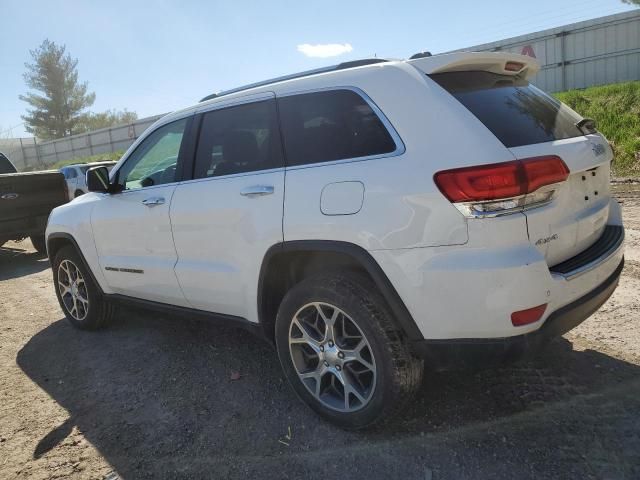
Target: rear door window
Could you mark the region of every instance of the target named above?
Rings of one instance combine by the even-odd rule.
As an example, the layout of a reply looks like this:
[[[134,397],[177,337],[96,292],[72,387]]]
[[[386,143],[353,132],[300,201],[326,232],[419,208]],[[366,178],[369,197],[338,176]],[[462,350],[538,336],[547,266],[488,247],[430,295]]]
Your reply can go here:
[[[346,159],[351,159],[391,153],[397,149],[396,143],[383,123],[371,106],[357,93],[351,90],[343,89],[292,95],[279,98],[278,103],[284,142],[287,165],[291,166]]]
[[[250,172],[274,168],[283,166],[281,145],[278,130],[275,100],[268,100],[234,106],[208,112],[203,116],[196,156],[194,178],[203,178]]]
[[[478,71],[470,72],[452,72],[429,75],[430,77],[451,94],[473,114],[507,147],[515,147],[582,136],[581,132],[576,125],[582,118],[568,107],[523,79],[516,77]]]

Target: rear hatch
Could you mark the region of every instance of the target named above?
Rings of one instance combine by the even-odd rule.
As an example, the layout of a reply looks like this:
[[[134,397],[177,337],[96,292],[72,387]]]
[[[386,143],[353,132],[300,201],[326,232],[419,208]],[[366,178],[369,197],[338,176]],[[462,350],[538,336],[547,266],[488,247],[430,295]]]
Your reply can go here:
[[[583,118],[565,105],[527,82],[527,60],[522,59],[521,73],[505,71],[505,65],[519,61],[511,55],[502,59],[502,70],[494,65],[488,68],[484,65],[470,65],[471,71],[465,71],[464,59],[458,61],[452,72],[444,64],[428,75],[461,103],[501,141],[517,160],[554,156],[560,157],[569,169],[568,179],[557,186],[552,201],[536,208],[525,209],[529,239],[545,257],[550,267],[576,255],[598,240],[606,225],[609,214],[609,178],[612,153],[605,139],[593,129],[576,126]],[[493,59],[500,59],[499,55],[493,54]]]

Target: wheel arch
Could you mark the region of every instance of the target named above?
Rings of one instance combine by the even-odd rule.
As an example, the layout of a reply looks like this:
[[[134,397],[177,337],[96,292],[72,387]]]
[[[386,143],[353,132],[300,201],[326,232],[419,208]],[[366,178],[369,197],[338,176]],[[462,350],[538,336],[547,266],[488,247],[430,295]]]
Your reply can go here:
[[[63,232],[57,232],[49,234],[46,240],[47,250],[47,255],[53,270],[53,262],[58,251],[62,248],[69,245],[73,247],[81,258],[83,265],[89,273],[94,284],[98,287],[100,294],[104,294],[104,293],[100,284],[97,280],[76,240],[71,234]]]
[[[274,336],[275,320],[278,308],[288,289],[303,279],[313,274],[333,270],[346,269],[365,274],[374,284],[383,296],[398,325],[410,341],[416,341],[424,338],[407,308],[393,285],[383,270],[373,257],[362,247],[349,242],[322,240],[303,240],[285,242],[273,245],[264,256],[259,275],[257,298],[258,317],[266,338],[273,340]]]

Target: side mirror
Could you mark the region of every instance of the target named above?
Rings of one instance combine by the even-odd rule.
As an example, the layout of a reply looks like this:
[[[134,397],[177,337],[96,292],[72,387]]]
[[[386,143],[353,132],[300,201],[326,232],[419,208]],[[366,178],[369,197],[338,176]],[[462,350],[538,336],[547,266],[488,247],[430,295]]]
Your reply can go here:
[[[107,193],[113,191],[109,179],[109,172],[106,166],[99,166],[88,169],[86,173],[86,181],[87,187],[90,192],[96,192]]]

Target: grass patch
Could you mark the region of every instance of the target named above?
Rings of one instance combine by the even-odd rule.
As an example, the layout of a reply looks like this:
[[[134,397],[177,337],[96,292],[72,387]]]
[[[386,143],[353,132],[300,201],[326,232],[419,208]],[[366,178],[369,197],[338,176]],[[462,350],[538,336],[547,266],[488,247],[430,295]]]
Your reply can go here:
[[[58,161],[50,167],[47,168],[51,169],[59,169],[67,165],[107,161],[118,161],[124,153],[124,150],[120,150],[115,152],[111,152],[93,155],[91,156],[81,157]]]
[[[598,130],[607,137],[612,146],[615,156],[613,164],[613,176],[640,176],[640,81],[635,81],[587,88],[583,90],[572,90],[555,94],[557,98],[571,107],[584,117],[592,118],[596,121]]]

